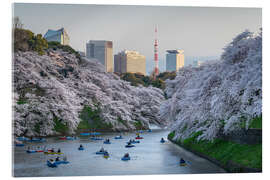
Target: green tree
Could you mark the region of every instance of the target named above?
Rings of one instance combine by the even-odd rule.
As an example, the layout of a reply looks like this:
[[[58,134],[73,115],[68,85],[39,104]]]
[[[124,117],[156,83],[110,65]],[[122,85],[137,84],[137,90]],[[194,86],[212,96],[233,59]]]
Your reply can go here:
[[[48,48],[48,44],[46,40],[43,38],[41,34],[34,35],[34,33],[29,30],[16,28],[14,30],[14,51],[30,51],[30,50],[38,52],[41,55],[43,55],[45,51],[44,50]]]

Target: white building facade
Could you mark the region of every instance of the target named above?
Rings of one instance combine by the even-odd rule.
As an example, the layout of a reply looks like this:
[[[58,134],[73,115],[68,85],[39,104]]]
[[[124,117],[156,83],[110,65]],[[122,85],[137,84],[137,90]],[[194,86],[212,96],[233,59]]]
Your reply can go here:
[[[184,67],[184,50],[167,50],[166,59],[166,71],[177,71],[181,68]]]
[[[139,73],[145,75],[146,75],[146,59],[144,55],[138,54],[140,53],[136,51],[132,51],[124,50],[115,55],[114,56],[114,68],[115,72],[120,73],[124,73],[128,72],[133,73]]]
[[[113,45],[112,41],[98,40],[90,40],[86,45],[86,57],[90,59],[93,58],[97,59],[100,63],[104,65],[105,67],[106,72],[113,72]]]

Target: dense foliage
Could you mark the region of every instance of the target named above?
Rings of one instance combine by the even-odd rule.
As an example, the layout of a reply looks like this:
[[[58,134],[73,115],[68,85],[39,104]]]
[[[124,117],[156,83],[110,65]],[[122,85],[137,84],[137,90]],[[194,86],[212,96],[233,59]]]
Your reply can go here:
[[[51,41],[49,42],[48,43],[48,48],[50,48],[54,50],[60,49],[66,52],[72,53],[76,55],[76,58],[81,59],[81,57],[78,51],[74,50],[71,46],[67,45],[63,45],[60,43],[55,41]]]
[[[150,123],[162,124],[158,116],[159,108],[160,104],[164,99],[163,93],[160,89],[152,87],[135,87],[130,85],[130,83],[122,80],[116,75],[111,73],[106,73],[103,65],[94,60],[83,59],[79,61],[74,54],[58,48],[54,50],[50,47],[45,55],[41,56],[34,52],[30,51],[25,52],[19,51],[14,54],[13,81],[13,112],[14,134],[31,136],[38,135],[42,136],[60,134],[75,133],[77,129],[108,128],[113,131],[132,130],[140,128],[148,128]]]
[[[13,34],[14,32],[14,40],[13,38],[14,50],[15,52],[20,51],[35,51],[39,53],[41,55],[42,55],[46,52],[44,50],[48,48],[48,44],[46,40],[43,38],[41,34],[39,34],[35,35],[34,33],[29,30],[23,29],[15,28]]]
[[[225,48],[220,61],[212,63],[205,64],[197,68],[186,67],[179,70],[175,79],[166,81],[166,87],[165,91],[169,99],[163,103],[160,110],[161,117],[170,121],[173,130],[175,130],[175,139],[185,139],[189,137],[194,133],[198,132],[202,132],[198,139],[213,140],[216,138],[218,133],[227,133],[242,128],[250,128],[251,121],[253,118],[261,116],[262,112],[262,33],[256,34],[246,31],[234,38]]]
[[[79,116],[81,120],[78,126],[78,130],[89,130],[94,131],[98,130],[99,131],[110,130],[112,129],[112,125],[110,123],[106,123],[102,121],[101,114],[101,110],[99,106],[98,105],[94,105],[94,107],[86,106],[84,106]]]
[[[197,141],[197,139],[203,132],[197,132],[192,134],[192,136],[182,141],[178,140],[174,141],[176,143],[188,149],[205,155],[206,156],[219,161],[224,167],[227,167],[230,172],[241,172],[241,169],[235,169],[232,167],[228,167],[228,163],[233,163],[244,167],[262,169],[262,144],[249,145],[245,144],[239,144],[232,142],[219,139],[215,139],[214,141],[209,141],[205,140]],[[173,132],[168,135],[168,139],[173,140],[175,133]]]
[[[145,87],[151,86],[162,89],[165,89],[165,80],[168,79],[174,79],[176,75],[176,73],[174,72],[162,72],[164,73],[160,73],[155,79],[151,76],[146,76],[142,74],[136,73],[124,73],[120,75],[120,78],[123,80],[130,82],[132,86],[137,86],[141,85]]]

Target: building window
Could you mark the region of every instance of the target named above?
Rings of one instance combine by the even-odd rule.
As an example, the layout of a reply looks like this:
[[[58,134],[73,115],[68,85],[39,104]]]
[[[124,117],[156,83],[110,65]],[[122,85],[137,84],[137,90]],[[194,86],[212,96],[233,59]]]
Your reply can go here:
[[[94,58],[95,56],[94,55],[94,51],[95,45],[94,44],[90,44],[90,57]]]

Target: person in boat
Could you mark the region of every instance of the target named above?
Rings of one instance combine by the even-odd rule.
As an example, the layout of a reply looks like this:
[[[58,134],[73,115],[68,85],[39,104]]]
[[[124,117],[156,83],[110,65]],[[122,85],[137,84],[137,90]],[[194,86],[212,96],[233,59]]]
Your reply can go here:
[[[104,148],[102,147],[100,150],[100,152],[105,152]]]
[[[165,141],[164,138],[160,138],[162,139],[160,140],[164,142]]]
[[[109,144],[110,140],[111,139],[106,139],[106,143],[107,141]]]
[[[131,146],[131,142],[127,142],[129,143],[126,145]]]
[[[67,157],[65,155],[63,158],[63,161],[67,161]]]
[[[83,148],[82,144],[80,144],[79,148]]]
[[[56,157],[55,161],[60,161],[60,157]]]
[[[129,153],[125,153],[124,157],[127,158],[129,157]]]
[[[52,159],[49,159],[49,162],[52,164],[56,162]]]
[[[52,147],[51,152],[54,152],[54,148],[53,149]]]
[[[61,153],[61,149],[59,148],[57,152],[60,153]]]
[[[27,148],[28,152],[30,150],[30,146],[28,146]]]
[[[180,158],[180,164],[185,164],[186,163],[184,159],[182,158]]]

